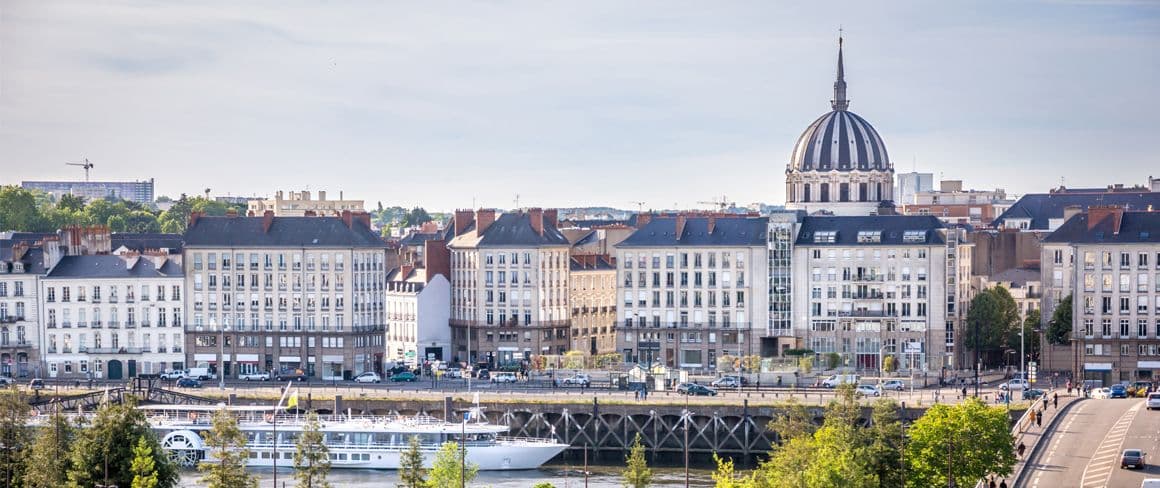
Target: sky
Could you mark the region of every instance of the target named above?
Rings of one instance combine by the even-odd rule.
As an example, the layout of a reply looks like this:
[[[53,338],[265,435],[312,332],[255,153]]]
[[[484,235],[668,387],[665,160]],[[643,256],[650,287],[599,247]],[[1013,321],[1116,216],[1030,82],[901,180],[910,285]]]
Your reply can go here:
[[[93,179],[155,179],[157,194],[271,195],[278,190],[323,190],[368,202],[439,209],[518,206],[652,208],[708,208],[696,202],[725,198],[738,204],[784,202],[784,172],[795,141],[810,122],[830,109],[839,26],[843,29],[850,110],[866,118],[881,133],[897,172],[924,171],[978,189],[1005,188],[1009,194],[1044,192],[1053,187],[1144,183],[1149,175],[1160,177],[1160,100],[1154,89],[1160,76],[1160,1],[898,1],[880,2],[670,1],[205,1],[191,2],[0,0],[0,185],[28,179],[79,179],[84,170],[64,163],[90,159]]]

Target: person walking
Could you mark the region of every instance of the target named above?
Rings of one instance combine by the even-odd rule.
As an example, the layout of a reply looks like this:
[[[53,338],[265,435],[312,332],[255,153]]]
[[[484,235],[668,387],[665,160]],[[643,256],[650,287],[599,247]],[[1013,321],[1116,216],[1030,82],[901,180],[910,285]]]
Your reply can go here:
[[[1037,416],[1035,417],[1036,421],[1038,427],[1042,427],[1042,420],[1043,416],[1042,412]]]
[[[988,486],[990,488],[997,488],[997,487],[996,483],[992,475],[992,477],[989,477]]]
[[[1008,488],[1008,486],[1004,478],[1000,483],[999,488]]]
[[[968,390],[966,386],[963,386],[961,390],[962,394],[962,398],[965,399],[967,396],[967,392]]]
[[[1058,394],[1057,392],[1053,394],[1053,399],[1054,407],[1057,411],[1058,409]]]
[[[1067,394],[1069,396],[1071,395],[1072,391],[1072,384],[1070,380],[1068,380],[1066,384]]]
[[[1017,447],[1017,454],[1019,459],[1022,459],[1026,448],[1025,444],[1021,441]]]

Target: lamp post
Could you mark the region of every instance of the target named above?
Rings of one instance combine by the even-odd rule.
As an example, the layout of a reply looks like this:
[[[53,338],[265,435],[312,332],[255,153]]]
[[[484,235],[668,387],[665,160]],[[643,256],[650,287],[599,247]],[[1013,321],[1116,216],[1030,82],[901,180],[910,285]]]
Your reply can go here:
[[[1020,324],[1020,379],[1026,379],[1027,377],[1025,371],[1026,356],[1025,351],[1025,334],[1026,328],[1021,322]]]
[[[219,361],[219,389],[224,391],[225,387],[224,381],[225,377],[225,372],[224,333],[228,327],[224,326],[219,329],[220,342],[219,343],[220,350]]]

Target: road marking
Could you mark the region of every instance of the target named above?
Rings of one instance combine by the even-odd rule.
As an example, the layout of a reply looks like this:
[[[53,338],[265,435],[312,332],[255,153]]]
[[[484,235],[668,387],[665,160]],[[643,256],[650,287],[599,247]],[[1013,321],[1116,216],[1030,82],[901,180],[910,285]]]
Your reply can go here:
[[[1081,487],[1096,486],[1106,486],[1112,472],[1116,455],[1118,454],[1134,418],[1143,404],[1139,402],[1120,417],[1104,437],[1084,470],[1081,480]]]

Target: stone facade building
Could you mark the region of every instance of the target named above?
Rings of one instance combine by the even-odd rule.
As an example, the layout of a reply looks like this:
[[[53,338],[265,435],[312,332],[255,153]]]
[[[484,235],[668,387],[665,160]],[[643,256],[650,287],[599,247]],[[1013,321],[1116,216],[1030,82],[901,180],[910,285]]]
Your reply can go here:
[[[570,349],[592,355],[616,352],[617,308],[616,299],[617,293],[616,267],[611,257],[595,254],[572,254],[570,266],[570,299],[572,328]]]

